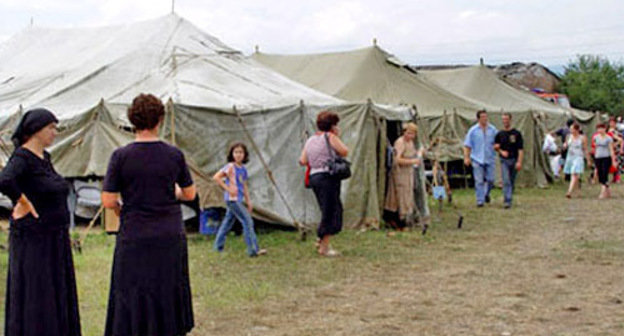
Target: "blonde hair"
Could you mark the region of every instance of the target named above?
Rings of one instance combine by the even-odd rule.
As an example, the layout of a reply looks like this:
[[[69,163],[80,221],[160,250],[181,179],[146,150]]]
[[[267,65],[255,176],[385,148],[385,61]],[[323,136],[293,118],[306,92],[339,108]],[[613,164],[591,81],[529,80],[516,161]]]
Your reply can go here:
[[[413,122],[409,122],[403,126],[403,132],[410,131],[416,133],[418,132],[418,126],[414,123]]]

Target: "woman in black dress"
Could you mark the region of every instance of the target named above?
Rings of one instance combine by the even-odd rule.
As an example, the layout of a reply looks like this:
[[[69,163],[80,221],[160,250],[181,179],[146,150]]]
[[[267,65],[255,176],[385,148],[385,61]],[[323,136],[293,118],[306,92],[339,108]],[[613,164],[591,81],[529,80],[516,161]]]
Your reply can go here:
[[[115,210],[120,216],[120,226],[115,248],[105,332],[106,336],[178,336],[187,334],[194,325],[188,267],[187,245],[179,200],[193,200],[196,195],[196,190],[185,162],[184,154],[178,149],[159,140],[158,131],[164,115],[164,107],[159,99],[151,95],[142,94],[135,98],[128,112],[128,118],[135,128],[136,134],[135,142],[118,149],[112,154],[103,186],[102,200],[105,207]]]
[[[68,184],[61,176],[56,173],[51,163],[49,154],[44,149],[52,144],[56,135],[56,118],[50,111],[43,109],[36,109],[27,112],[21,120],[12,138],[16,148],[4,169],[0,174],[0,191],[11,199],[14,205],[10,221],[9,248],[9,262],[7,282],[5,316],[5,336],[35,336],[80,335],[80,327],[74,269],[69,236],[69,214],[67,206]]]

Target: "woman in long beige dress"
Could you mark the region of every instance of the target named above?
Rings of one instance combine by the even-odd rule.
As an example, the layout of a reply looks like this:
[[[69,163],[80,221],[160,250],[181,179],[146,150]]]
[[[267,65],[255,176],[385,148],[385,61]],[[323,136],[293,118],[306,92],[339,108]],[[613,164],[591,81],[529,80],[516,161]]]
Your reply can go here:
[[[390,225],[400,231],[404,231],[408,221],[412,217],[415,210],[413,189],[414,183],[414,166],[421,164],[421,158],[423,153],[423,149],[416,150],[414,143],[418,129],[416,124],[412,123],[408,123],[404,128],[403,135],[396,140],[394,144],[394,159],[388,184],[388,188],[386,196],[384,208],[389,215],[386,218]]]

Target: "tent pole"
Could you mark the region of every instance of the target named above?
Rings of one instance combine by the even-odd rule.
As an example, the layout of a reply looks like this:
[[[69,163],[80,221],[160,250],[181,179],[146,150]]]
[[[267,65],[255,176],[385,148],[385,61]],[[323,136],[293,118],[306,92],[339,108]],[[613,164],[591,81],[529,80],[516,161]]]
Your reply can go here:
[[[378,180],[376,184],[378,197],[381,195],[379,199],[378,210],[380,215],[383,215],[383,210],[385,198],[385,184],[388,182],[381,176],[385,176],[385,152],[387,143],[383,143],[387,140],[387,134],[384,134],[383,125],[384,127],[383,117],[376,113],[373,108],[373,102],[371,98],[367,98],[367,114],[371,116],[375,126],[377,137],[376,165],[376,176]],[[381,227],[382,218],[377,218],[377,229]],[[382,158],[380,156],[381,151],[383,151]],[[383,188],[383,192],[379,191]],[[383,187],[380,185],[383,184]]]
[[[462,161],[462,165],[464,180],[464,188],[468,189],[468,179],[466,173],[466,167]]]
[[[309,133],[306,125],[306,121],[305,104],[303,99],[302,99],[299,106],[301,117],[302,134],[301,141],[301,148],[303,148],[306,142],[309,137]],[[304,202],[303,208],[304,212],[303,219],[304,217],[304,223],[307,223],[308,218],[307,217],[307,202]],[[301,230],[301,240],[304,241],[307,239],[307,234],[306,230]]]
[[[171,141],[170,141],[172,145],[176,146],[175,127],[175,109],[173,105],[173,102],[171,98],[167,101],[166,108],[168,113],[170,117],[171,138]]]
[[[271,170],[270,170],[259,149],[248,130],[242,116],[235,106],[233,106],[233,110],[235,113],[239,122],[241,125],[245,134],[249,140],[254,150],[258,156],[269,179],[278,193],[286,207],[293,222],[293,224],[302,235],[302,239],[304,239],[304,229],[302,225],[297,221],[290,207],[281,191],[278,186],[274,178]]]

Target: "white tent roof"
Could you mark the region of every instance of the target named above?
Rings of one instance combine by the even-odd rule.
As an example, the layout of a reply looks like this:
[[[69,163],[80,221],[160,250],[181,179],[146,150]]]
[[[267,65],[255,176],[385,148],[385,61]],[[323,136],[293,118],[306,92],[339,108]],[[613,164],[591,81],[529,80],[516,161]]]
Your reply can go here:
[[[63,119],[82,113],[94,106],[102,99],[110,103],[128,104],[138,93],[148,92],[165,99],[172,98],[175,103],[218,108],[230,108],[235,105],[242,110],[247,110],[297,104],[302,99],[308,104],[335,104],[341,101],[288,79],[236,51],[177,15],[173,14],[153,20],[118,26],[94,28],[54,29],[31,27],[19,33],[0,46],[0,117],[17,111],[20,104],[26,109],[35,106],[44,106],[51,109]]]

